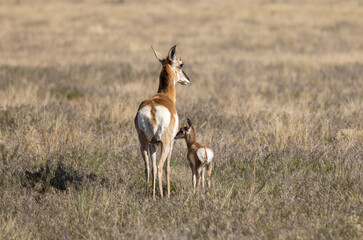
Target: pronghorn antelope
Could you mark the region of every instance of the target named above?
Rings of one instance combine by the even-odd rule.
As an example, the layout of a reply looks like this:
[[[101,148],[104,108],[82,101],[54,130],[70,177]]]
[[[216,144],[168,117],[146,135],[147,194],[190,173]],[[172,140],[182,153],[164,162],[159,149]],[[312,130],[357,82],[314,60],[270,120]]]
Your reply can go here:
[[[188,149],[187,157],[192,171],[192,180],[193,182],[194,194],[200,183],[200,179],[202,179],[202,188],[204,188],[204,181],[205,169],[207,169],[207,183],[210,188],[210,179],[212,168],[212,162],[214,155],[213,150],[201,144],[196,141],[195,131],[189,118],[187,118],[188,126],[181,128],[180,129],[175,138],[175,139],[179,139],[184,138],[186,142]]]
[[[134,121],[139,137],[141,151],[145,164],[146,190],[146,195],[149,196],[149,157],[152,161],[152,177],[153,199],[155,199],[155,193],[156,175],[158,175],[159,183],[159,187],[161,198],[163,197],[162,178],[162,172],[165,160],[167,161],[166,175],[167,177],[167,194],[170,198],[170,160],[175,136],[178,130],[179,121],[175,103],[176,97],[175,88],[176,82],[186,86],[190,81],[188,77],[182,70],[183,64],[180,58],[176,57],[176,45],[170,48],[167,58],[163,58],[160,53],[152,49],[156,57],[162,65],[162,68],[159,79],[159,86],[157,94],[141,103]],[[156,168],[156,146],[161,145],[161,152],[160,159]]]

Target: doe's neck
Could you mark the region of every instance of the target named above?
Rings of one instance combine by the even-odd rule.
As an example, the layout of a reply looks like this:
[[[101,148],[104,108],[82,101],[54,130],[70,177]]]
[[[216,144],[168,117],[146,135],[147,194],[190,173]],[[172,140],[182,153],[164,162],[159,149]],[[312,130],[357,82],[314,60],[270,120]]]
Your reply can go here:
[[[159,84],[158,93],[162,93],[166,95],[167,95],[174,103],[176,99],[175,84],[177,76],[177,75],[170,65],[168,64],[164,64],[160,74],[159,80]]]

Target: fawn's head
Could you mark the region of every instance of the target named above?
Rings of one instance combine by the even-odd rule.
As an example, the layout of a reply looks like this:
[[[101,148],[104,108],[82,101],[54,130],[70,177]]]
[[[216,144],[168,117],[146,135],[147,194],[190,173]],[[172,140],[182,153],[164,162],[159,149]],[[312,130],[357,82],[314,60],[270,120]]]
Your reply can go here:
[[[180,128],[179,132],[176,134],[175,139],[180,139],[184,138],[187,141],[195,140],[195,134],[194,129],[191,122],[190,118],[187,118],[188,125],[184,127]]]
[[[183,63],[181,59],[182,58],[177,58],[176,49],[176,45],[174,45],[169,51],[167,57],[165,58],[151,46],[152,49],[156,57],[163,66],[163,68],[169,67],[173,70],[177,77],[174,81],[174,84],[179,83],[183,85],[186,85],[190,83],[190,80],[186,73],[184,72],[182,68],[184,64]]]

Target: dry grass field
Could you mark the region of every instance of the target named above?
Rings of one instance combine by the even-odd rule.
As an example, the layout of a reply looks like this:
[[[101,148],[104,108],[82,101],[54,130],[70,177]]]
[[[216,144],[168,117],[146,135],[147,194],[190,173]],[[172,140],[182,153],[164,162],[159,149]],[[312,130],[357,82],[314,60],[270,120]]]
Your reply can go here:
[[[0,239],[363,239],[363,1],[232,0],[220,1],[98,0],[50,1],[0,0]],[[161,66],[154,57],[150,45],[165,55],[173,44],[178,44],[178,53],[185,63],[185,71],[192,80],[189,86],[177,85],[177,107],[182,126],[186,125],[186,116],[191,117],[196,127],[197,139],[213,148],[216,154],[211,187],[196,196],[192,193],[191,172],[187,161],[185,141],[176,141],[171,162],[171,199],[145,199],[144,165],[140,152],[133,120],[140,102],[156,93]]]

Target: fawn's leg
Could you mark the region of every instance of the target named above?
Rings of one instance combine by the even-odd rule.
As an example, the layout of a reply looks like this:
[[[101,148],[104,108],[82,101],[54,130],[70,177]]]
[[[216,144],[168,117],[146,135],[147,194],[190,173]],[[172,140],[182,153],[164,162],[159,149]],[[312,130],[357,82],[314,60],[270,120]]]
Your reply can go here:
[[[210,189],[211,185],[211,181],[210,179],[213,166],[211,161],[206,167],[207,169],[206,168],[207,172],[207,178],[206,176],[207,181],[207,184]]]
[[[199,192],[199,188],[201,177],[201,167],[200,167],[196,169],[196,176],[197,180],[196,187],[198,192]]]
[[[204,165],[201,169],[201,173],[202,185],[202,189],[204,189],[205,177],[205,167]]]
[[[192,172],[192,178],[193,192],[195,195],[196,189],[196,173],[194,165],[190,164],[190,165]]]

